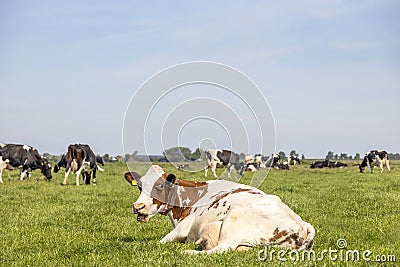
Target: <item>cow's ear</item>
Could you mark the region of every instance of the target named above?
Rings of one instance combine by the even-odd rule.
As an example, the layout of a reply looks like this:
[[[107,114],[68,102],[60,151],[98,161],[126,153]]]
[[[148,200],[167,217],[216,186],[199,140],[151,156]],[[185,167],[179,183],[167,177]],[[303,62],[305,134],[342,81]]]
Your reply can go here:
[[[125,173],[125,178],[127,182],[128,180],[128,184],[129,183],[133,186],[137,186],[138,184],[139,179],[140,181],[141,176],[135,172],[129,172]]]
[[[176,179],[176,176],[173,174],[169,174],[166,179],[169,183],[170,187],[171,186],[175,183]]]

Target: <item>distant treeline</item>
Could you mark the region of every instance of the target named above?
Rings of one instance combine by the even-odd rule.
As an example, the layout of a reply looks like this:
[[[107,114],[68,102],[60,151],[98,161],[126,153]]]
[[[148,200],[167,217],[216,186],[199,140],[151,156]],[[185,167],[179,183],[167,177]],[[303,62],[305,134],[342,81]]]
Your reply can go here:
[[[173,147],[163,151],[162,155],[139,155],[137,150],[130,154],[112,156],[107,153],[101,156],[105,162],[146,162],[149,160],[153,162],[157,162],[170,161],[174,162],[191,161],[202,160],[200,156],[204,155],[204,151],[200,148],[196,148],[195,151],[191,151],[191,149],[187,147]],[[346,153],[336,153],[329,151],[325,157],[325,159],[332,160],[362,160],[364,154],[357,153],[354,155],[349,155]],[[278,152],[282,160],[287,158],[289,155],[298,157],[304,160],[306,159],[305,155],[297,153],[296,150],[291,150],[287,156],[282,150]],[[56,163],[60,160],[62,155],[52,155],[48,153],[44,153],[43,156],[47,158],[50,161]],[[389,160],[400,160],[400,153],[388,153]],[[244,153],[240,153],[239,156],[241,160],[245,160],[246,154]],[[269,154],[264,156],[270,156]]]
[[[329,151],[326,156],[325,159],[332,160],[361,160],[363,159],[365,155],[357,153],[353,156],[346,153],[342,153],[338,154],[331,151]],[[388,153],[388,156],[389,160],[400,160],[400,153]]]

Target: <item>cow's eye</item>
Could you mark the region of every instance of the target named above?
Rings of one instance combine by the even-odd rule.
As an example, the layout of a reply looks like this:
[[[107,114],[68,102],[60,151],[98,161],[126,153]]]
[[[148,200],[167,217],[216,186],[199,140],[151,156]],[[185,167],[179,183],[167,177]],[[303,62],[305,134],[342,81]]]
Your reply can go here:
[[[164,184],[159,184],[157,187],[158,190],[162,190],[164,186],[162,185]]]

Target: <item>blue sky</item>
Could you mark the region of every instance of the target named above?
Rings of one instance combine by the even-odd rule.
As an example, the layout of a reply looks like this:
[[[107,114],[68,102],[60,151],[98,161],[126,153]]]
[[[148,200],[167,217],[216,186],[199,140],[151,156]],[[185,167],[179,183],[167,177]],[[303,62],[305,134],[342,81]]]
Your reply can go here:
[[[70,142],[90,143],[97,153],[123,154],[122,143],[123,118],[131,97],[144,81],[157,72],[172,65],[190,61],[212,61],[229,65],[243,72],[257,84],[269,102],[276,124],[276,149],[289,153],[292,148],[309,157],[324,157],[329,150],[354,154],[377,148],[400,153],[400,17],[400,3],[396,1],[352,1],[340,0],[310,1],[234,1],[203,1],[199,2],[163,1],[148,3],[141,1],[1,1],[0,6],[0,115],[1,122],[0,143],[24,143],[34,145],[42,152],[62,154]],[[154,142],[150,153],[161,153],[160,145]],[[196,142],[186,145],[194,149]]]

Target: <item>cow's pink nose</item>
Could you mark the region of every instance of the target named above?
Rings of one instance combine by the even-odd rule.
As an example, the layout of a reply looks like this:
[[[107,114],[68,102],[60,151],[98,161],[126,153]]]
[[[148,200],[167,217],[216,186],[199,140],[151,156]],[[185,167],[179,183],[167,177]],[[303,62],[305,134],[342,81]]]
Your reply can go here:
[[[145,204],[143,203],[134,203],[133,206],[133,213],[135,214],[140,213],[144,213],[145,209]]]

